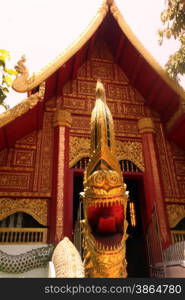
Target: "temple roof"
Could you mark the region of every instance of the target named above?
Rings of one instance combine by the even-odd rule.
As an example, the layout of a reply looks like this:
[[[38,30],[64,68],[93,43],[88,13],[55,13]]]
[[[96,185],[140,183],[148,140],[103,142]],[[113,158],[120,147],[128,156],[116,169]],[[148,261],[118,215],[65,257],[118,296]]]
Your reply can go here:
[[[169,86],[181,96],[185,99],[185,92],[174,80],[170,79],[165,71],[146,49],[135,35],[129,26],[124,19],[119,9],[116,5],[114,0],[103,0],[100,8],[98,9],[97,13],[85,29],[74,42],[59,55],[50,62],[43,68],[37,73],[34,73],[30,78],[29,75],[28,70],[21,70],[21,74],[14,82],[12,87],[15,91],[20,92],[26,92],[32,90],[40,84],[50,76],[57,70],[62,66],[82,48],[89,40],[101,25],[108,14],[112,14],[123,33],[131,43],[145,59],[148,63],[162,78]]]
[[[149,107],[158,112],[162,120],[165,124],[167,133],[178,145],[185,149],[185,143],[181,137],[185,130],[185,92],[174,80],[170,79],[164,70],[144,47],[134,34],[124,19],[121,13],[113,0],[104,0],[96,15],[87,27],[81,34],[75,42],[39,72],[30,77],[23,58],[18,64],[18,68],[19,74],[13,84],[13,89],[19,92],[30,92],[37,91],[39,86],[45,81],[46,83],[45,100],[51,98],[55,93],[60,94],[60,89],[70,78],[74,78],[79,68],[90,56],[97,39],[103,39],[106,43],[111,51],[115,61],[123,70],[128,78],[131,84],[141,93]],[[7,139],[7,131],[4,127],[11,125],[7,123],[16,122],[12,119],[8,119],[11,121],[4,123],[0,122],[0,126],[6,130],[6,141]],[[42,106],[40,101],[32,105],[31,112],[34,108]],[[60,87],[57,87],[57,92],[55,82],[56,78],[60,79]],[[30,131],[39,128],[36,126],[32,126],[28,125]],[[15,107],[11,110],[14,115],[14,120],[16,119]],[[0,132],[0,143],[1,141],[2,132]],[[2,118],[6,118],[8,111]],[[19,103],[19,108],[24,104]],[[20,113],[16,117],[20,119]],[[37,119],[36,124],[41,123]],[[23,112],[22,115],[29,113]],[[18,134],[17,138],[22,137]]]

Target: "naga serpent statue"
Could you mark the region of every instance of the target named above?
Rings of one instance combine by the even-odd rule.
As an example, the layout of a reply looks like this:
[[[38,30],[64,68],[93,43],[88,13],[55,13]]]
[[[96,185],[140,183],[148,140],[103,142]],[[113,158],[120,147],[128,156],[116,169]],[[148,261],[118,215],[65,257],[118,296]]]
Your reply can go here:
[[[51,244],[50,245],[32,250],[18,255],[11,255],[6,253],[2,251],[0,251],[0,271],[7,273],[21,273],[29,271],[36,268],[41,268],[46,266],[51,259],[55,246]]]
[[[82,222],[83,228],[83,238],[84,262],[86,277],[107,278],[112,278],[127,277],[125,253],[125,242],[127,238],[126,230],[128,225],[126,219],[126,212],[128,196],[126,190],[126,184],[124,184],[120,167],[115,155],[115,147],[114,126],[111,113],[106,103],[105,91],[102,83],[98,79],[96,87],[96,102],[91,117],[91,150],[90,159],[84,175],[84,190],[82,194],[83,201],[84,219]]]

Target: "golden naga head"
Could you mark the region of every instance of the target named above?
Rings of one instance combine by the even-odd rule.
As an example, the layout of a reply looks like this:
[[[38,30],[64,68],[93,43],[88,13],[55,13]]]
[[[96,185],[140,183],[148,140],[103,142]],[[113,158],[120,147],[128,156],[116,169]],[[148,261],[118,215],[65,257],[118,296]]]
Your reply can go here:
[[[106,257],[100,259],[101,255],[117,253],[123,258],[124,252],[124,243],[127,237],[126,232],[127,228],[126,213],[127,199],[126,186],[123,182],[120,166],[116,158],[114,149],[115,143],[113,118],[110,111],[106,103],[105,91],[102,83],[98,80],[96,88],[96,101],[95,106],[92,112],[91,121],[91,153],[90,158],[84,177],[84,190],[83,197],[85,224],[86,243],[91,253],[92,258],[96,251],[99,255],[99,259],[103,262]],[[107,262],[107,266],[113,263],[110,259]]]

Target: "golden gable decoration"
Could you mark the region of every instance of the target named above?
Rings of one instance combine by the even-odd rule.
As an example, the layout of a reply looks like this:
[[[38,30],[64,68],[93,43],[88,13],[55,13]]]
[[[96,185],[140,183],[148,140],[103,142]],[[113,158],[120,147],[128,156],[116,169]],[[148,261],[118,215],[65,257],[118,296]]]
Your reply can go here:
[[[172,228],[176,226],[184,217],[185,219],[185,205],[171,204],[170,205],[166,205],[167,209],[167,212],[169,223],[170,228]]]
[[[144,162],[142,148],[142,144],[139,142],[132,142],[130,141],[126,142],[116,141],[116,155],[118,160],[128,160],[134,163],[140,170],[144,172]]]
[[[79,160],[85,157],[89,157],[90,155],[90,140],[89,138],[79,137],[70,136],[69,153],[69,166],[70,168],[74,166]]]
[[[45,82],[43,82],[40,86],[38,92],[30,96],[12,108],[0,115],[0,128],[11,122],[20,116],[24,114],[35,106],[36,106],[38,102],[44,98],[45,88]]]
[[[2,220],[10,215],[11,215],[17,212],[22,212],[26,213],[30,215],[41,224],[45,226],[47,226],[47,213],[48,199],[28,199],[30,198],[24,199],[20,199],[4,198],[0,198],[0,220]]]
[[[119,140],[115,141],[115,148],[116,156],[118,160],[129,160],[135,164],[141,171],[144,171],[144,162],[142,150],[142,144],[139,142],[132,142],[130,141],[126,142],[118,141]],[[71,136],[70,139],[70,147],[69,162],[70,160],[69,167],[71,168],[81,159],[85,157],[89,157],[90,155],[90,139],[88,138]]]

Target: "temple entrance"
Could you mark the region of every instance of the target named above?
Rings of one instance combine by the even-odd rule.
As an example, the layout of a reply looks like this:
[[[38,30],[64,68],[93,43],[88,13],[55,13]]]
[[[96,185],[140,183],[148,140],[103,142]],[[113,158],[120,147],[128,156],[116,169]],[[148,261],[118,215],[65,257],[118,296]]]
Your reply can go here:
[[[144,197],[143,180],[143,176],[142,172],[138,172],[141,170],[134,170],[133,169],[131,173],[130,170],[123,171],[124,181],[127,185],[127,190],[129,190],[129,201],[134,203],[135,207],[135,213],[136,225],[134,228],[131,224],[131,220],[129,208],[129,203],[127,209],[127,219],[129,224],[127,231],[129,236],[126,242],[126,251],[127,267],[128,277],[136,277],[140,278],[145,277],[149,277],[148,258],[146,247],[146,242],[143,228],[143,224],[142,220],[144,217],[142,216],[144,208]],[[83,210],[80,198],[80,194],[83,190],[83,175],[84,169],[79,167],[73,169],[73,240],[78,250],[82,254],[81,244],[81,240],[79,219],[83,219]]]
[[[74,193],[73,196],[73,229],[75,226],[77,220],[78,222],[78,218],[80,214],[80,219],[83,219],[83,210],[80,204],[81,199],[80,198],[80,194],[83,190],[83,173],[81,172],[76,172],[74,173],[73,188]]]
[[[129,236],[126,242],[126,251],[127,267],[128,277],[135,277],[139,278],[144,277],[149,277],[149,273],[148,260],[146,244],[143,227],[141,210],[143,205],[142,197],[144,196],[142,183],[143,179],[141,178],[134,178],[134,176],[131,178],[124,176],[124,180],[127,185],[127,189],[129,192],[129,200],[127,208],[127,215],[128,227],[127,232]],[[132,222],[130,212],[129,202],[134,203],[134,208],[135,226],[132,226]]]

